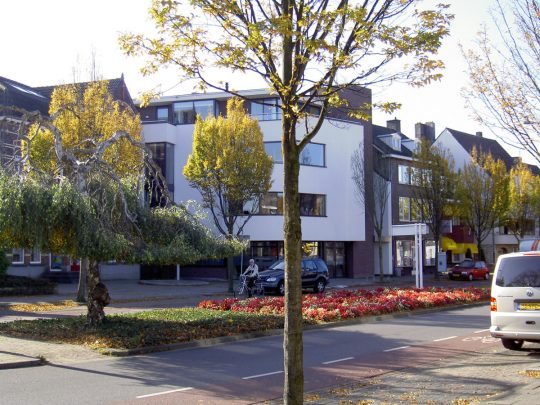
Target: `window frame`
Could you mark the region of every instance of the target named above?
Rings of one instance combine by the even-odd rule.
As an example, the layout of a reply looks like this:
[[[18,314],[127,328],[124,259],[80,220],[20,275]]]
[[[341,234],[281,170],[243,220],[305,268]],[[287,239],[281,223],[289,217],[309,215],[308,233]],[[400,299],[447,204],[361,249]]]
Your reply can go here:
[[[42,264],[42,254],[41,249],[37,248],[33,248],[30,252],[30,264]],[[34,255],[35,252],[37,252],[37,254],[38,260],[35,260]]]
[[[173,118],[173,125],[192,125],[195,123],[197,115],[201,115],[197,113],[196,104],[199,103],[212,103],[212,107],[208,114],[202,118],[204,119],[210,114],[216,115],[216,111],[217,105],[216,100],[212,99],[206,99],[202,100],[178,101],[172,104]],[[178,122],[177,117],[176,111],[184,111],[189,112],[189,117],[188,122]],[[191,110],[184,109],[186,110],[177,110],[175,106],[182,105],[188,106],[186,105],[191,104]]]
[[[169,120],[169,107],[167,106],[158,106],[160,107],[156,107],[156,120],[159,121],[168,122]],[[164,118],[160,118],[160,111],[165,111],[166,113],[166,117]]]
[[[283,192],[273,191],[269,191],[261,198],[259,202],[259,206],[257,211],[251,214],[255,216],[283,216]],[[307,217],[327,217],[327,194],[301,193],[299,194],[300,204],[302,203],[302,196],[314,196],[323,198],[322,207],[323,214],[318,215],[314,215],[302,214],[302,207],[300,207],[300,216]],[[262,204],[266,197],[271,194],[275,194],[277,199],[276,202],[276,208],[274,213],[268,212],[262,213]],[[279,203],[281,198],[281,204]],[[270,209],[269,207],[264,209]]]
[[[281,152],[281,141],[264,141],[265,152],[272,158],[274,163],[283,164],[283,158]],[[305,148],[303,149],[300,156],[299,163],[301,166],[314,167],[321,167],[326,168],[326,144],[322,143],[310,142],[305,146],[313,145],[322,146],[322,161],[323,159],[322,165],[316,164],[310,164],[302,163],[302,153],[307,150]],[[275,161],[273,154],[268,153],[266,149],[266,145],[270,145],[271,144],[275,144],[279,145],[279,153],[280,159]]]
[[[11,264],[16,265],[20,265],[25,264],[25,249],[23,248],[12,248],[12,257]],[[21,255],[21,260],[17,261],[14,261],[14,251],[17,251],[15,250],[20,250],[21,252],[20,257]]]
[[[281,110],[279,107],[279,99],[276,97],[270,97],[268,98],[260,98],[250,99],[250,115],[260,121],[273,121],[281,119]],[[253,108],[255,105],[261,108],[261,112],[254,115]],[[274,110],[265,114],[264,107],[270,107]]]

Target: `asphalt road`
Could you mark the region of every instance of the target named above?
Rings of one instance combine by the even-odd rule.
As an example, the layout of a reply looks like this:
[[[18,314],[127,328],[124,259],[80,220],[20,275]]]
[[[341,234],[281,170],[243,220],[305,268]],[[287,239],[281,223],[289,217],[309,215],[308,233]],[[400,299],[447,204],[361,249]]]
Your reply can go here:
[[[280,397],[282,392],[283,374],[282,336],[273,336],[204,348],[181,350],[124,358],[106,358],[102,360],[68,365],[53,365],[24,369],[0,371],[1,404],[124,404],[128,403],[147,404],[164,403],[201,404],[246,404]],[[485,305],[391,319],[370,323],[349,325],[304,332],[305,390],[309,391],[352,382],[415,364],[427,364],[445,358],[455,357],[477,349],[501,344],[489,336],[489,307]]]

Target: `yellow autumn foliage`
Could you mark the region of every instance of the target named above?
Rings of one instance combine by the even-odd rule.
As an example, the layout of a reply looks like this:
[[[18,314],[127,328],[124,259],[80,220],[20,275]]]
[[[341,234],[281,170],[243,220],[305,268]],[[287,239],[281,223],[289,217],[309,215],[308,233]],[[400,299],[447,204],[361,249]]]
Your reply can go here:
[[[59,131],[62,150],[74,154],[78,161],[86,161],[94,155],[99,144],[107,140],[118,131],[125,131],[136,141],[142,141],[142,128],[139,117],[130,109],[125,107],[119,102],[114,100],[108,89],[108,81],[99,81],[89,83],[83,87],[76,85],[59,86],[53,91],[49,111],[51,117],[52,125]],[[22,150],[23,158],[30,157],[26,164],[34,168],[53,175],[61,173],[69,177],[71,167],[66,167],[65,162],[59,162],[55,150],[54,136],[50,129],[35,125],[30,128],[28,135],[28,141],[23,141]],[[111,166],[116,175],[120,177],[138,172],[142,169],[142,154],[141,149],[132,145],[127,140],[123,139],[108,147],[102,159]]]

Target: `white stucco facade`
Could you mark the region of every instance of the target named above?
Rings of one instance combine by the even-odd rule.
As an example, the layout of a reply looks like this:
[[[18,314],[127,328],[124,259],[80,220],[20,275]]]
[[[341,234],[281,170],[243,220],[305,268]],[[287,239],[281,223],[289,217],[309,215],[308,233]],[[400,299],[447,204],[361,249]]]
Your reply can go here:
[[[357,123],[332,120],[326,120],[312,142],[325,145],[325,167],[301,165],[299,181],[299,193],[325,195],[326,199],[326,216],[302,216],[302,233],[304,241],[364,241],[366,237],[363,209],[355,198],[353,182],[351,178],[350,163],[353,152],[363,142],[364,127]],[[198,191],[189,186],[182,172],[192,148],[194,124],[174,125],[163,122],[144,123],[143,135],[146,143],[166,142],[174,145],[174,199],[178,202],[185,202],[189,200],[202,201]],[[254,215],[244,229],[244,234],[249,235],[252,241],[259,240],[270,241],[283,240],[283,215]],[[281,122],[277,120],[259,122],[266,142],[281,141]],[[274,163],[271,192],[283,192],[283,163]],[[306,125],[298,125],[298,140],[302,137]]]

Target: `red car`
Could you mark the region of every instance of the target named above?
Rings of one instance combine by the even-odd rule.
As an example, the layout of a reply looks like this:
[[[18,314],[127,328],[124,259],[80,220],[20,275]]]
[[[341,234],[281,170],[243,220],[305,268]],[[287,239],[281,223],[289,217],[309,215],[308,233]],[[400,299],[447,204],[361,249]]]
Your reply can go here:
[[[488,267],[484,261],[474,261],[471,259],[466,259],[460,263],[454,266],[448,273],[450,279],[465,279],[471,281],[475,279],[482,279],[489,280],[490,275]]]

